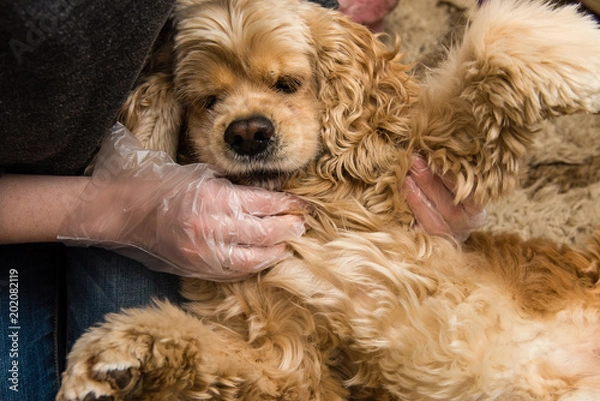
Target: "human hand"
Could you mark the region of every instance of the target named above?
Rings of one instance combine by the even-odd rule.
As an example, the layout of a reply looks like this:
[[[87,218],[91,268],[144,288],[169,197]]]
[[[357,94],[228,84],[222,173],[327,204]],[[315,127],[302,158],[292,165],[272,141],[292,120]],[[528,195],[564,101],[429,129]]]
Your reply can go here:
[[[121,125],[116,125],[105,140],[98,156],[91,182],[85,189],[70,215],[62,225],[58,238],[69,245],[88,246],[92,245],[114,250],[140,261],[152,269],[185,276],[221,281],[242,279],[288,256],[289,252],[284,241],[302,236],[304,232],[301,201],[287,194],[268,191],[260,188],[237,186],[227,180],[217,177],[215,172],[206,164],[177,165],[163,152],[143,149],[140,143]]]
[[[441,177],[434,175],[423,158],[419,156],[413,156],[412,164],[408,175],[403,184],[403,189],[407,195],[407,201],[415,216],[417,223],[417,227],[433,235],[449,235],[460,241],[465,241],[471,232],[485,225],[487,221],[485,207],[469,198],[458,204],[454,204],[454,194],[452,189],[455,185],[454,180],[448,176]]]
[[[375,33],[384,31],[384,18],[398,5],[398,0],[338,0],[339,6],[337,10],[350,17],[353,21],[364,25]]]

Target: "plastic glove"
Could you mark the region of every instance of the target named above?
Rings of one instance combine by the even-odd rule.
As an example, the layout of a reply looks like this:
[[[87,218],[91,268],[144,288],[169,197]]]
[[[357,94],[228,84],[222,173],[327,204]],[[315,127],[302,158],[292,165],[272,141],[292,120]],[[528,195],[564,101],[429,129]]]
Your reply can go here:
[[[257,271],[266,268],[290,254],[283,241],[301,236],[304,232],[301,201],[287,194],[268,191],[260,188],[237,186],[226,180],[218,177],[210,167],[204,164],[178,165],[164,152],[143,149],[138,140],[122,125],[117,124],[105,139],[99,154],[91,181],[82,194],[69,217],[62,225],[58,238],[69,245],[84,246],[96,246],[117,251],[141,262],[151,269],[186,276],[221,281],[242,279]]]
[[[419,156],[413,156],[413,163],[408,175],[403,184],[403,189],[407,196],[408,203],[414,214],[417,222],[417,227],[433,235],[450,235],[460,241],[466,240],[471,232],[485,225],[488,220],[484,206],[477,203],[473,199],[468,199],[457,205],[454,202],[454,195],[452,189],[455,181],[449,176],[441,177],[434,175],[423,158]]]

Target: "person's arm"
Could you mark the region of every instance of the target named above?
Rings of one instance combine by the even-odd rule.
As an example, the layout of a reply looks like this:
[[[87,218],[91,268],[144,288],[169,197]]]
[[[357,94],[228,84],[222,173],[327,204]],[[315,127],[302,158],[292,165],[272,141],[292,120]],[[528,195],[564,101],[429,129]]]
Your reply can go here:
[[[72,210],[79,196],[90,181],[90,177],[21,175],[3,174],[0,178],[0,244],[7,244],[33,242],[53,242],[57,241],[58,230],[68,212]]]

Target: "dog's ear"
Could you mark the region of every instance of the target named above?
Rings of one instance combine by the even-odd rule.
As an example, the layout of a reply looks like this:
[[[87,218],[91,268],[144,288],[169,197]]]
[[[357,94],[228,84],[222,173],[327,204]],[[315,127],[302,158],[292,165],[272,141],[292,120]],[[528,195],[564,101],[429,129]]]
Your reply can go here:
[[[315,73],[317,80],[317,96],[323,107],[322,133],[323,137],[324,155],[320,160],[320,175],[330,174],[332,181],[358,180],[371,186],[382,180],[381,171],[395,171],[389,166],[397,163],[397,150],[407,138],[407,110],[416,97],[416,88],[406,73],[406,67],[400,64],[397,49],[390,49],[364,27],[349,20],[340,13],[329,11],[306,18],[314,41],[315,55]]]
[[[593,18],[579,14],[576,7],[552,8],[548,3],[522,2],[511,0],[489,0],[476,14],[463,39],[462,45],[451,51],[446,62],[428,77],[415,110],[413,123],[414,147],[428,157],[431,165],[441,172],[450,172],[458,177],[457,202],[472,194],[482,203],[495,198],[516,187],[519,176],[519,159],[532,143],[537,123],[546,118],[573,113],[598,111],[600,107],[600,32]]]
[[[170,20],[165,26],[157,39],[153,50],[137,84],[126,100],[119,113],[118,118],[141,142],[145,148],[165,151],[175,160],[177,153],[180,130],[184,112],[183,107],[177,97],[173,81],[173,27]]]

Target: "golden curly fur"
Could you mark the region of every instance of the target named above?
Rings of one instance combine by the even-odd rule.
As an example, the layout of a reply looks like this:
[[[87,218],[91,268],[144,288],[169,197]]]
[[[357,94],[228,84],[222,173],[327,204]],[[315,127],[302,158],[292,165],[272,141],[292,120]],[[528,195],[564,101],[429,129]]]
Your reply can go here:
[[[496,198],[518,185],[519,159],[532,141],[537,121],[560,114],[598,111],[600,104],[600,33],[593,20],[571,7],[553,9],[544,3],[488,0],[468,29],[461,46],[451,51],[446,62],[420,85],[410,77],[395,51],[390,51],[365,29],[337,13],[299,0],[179,0],[173,17],[175,34],[157,53],[149,71],[123,108],[122,119],[145,145],[175,153],[179,146],[195,159],[211,163],[234,181],[290,191],[312,204],[308,234],[291,244],[294,256],[248,280],[229,284],[184,279],[185,311],[167,303],[107,316],[107,322],[87,332],[73,348],[58,399],[223,400],[588,400],[600,398],[600,300],[597,287],[600,235],[585,249],[573,249],[540,239],[525,242],[513,235],[474,234],[465,245],[411,231],[412,216],[399,187],[409,168],[409,153],[420,152],[436,171],[454,173],[457,177],[457,201],[473,193],[481,202]]]

